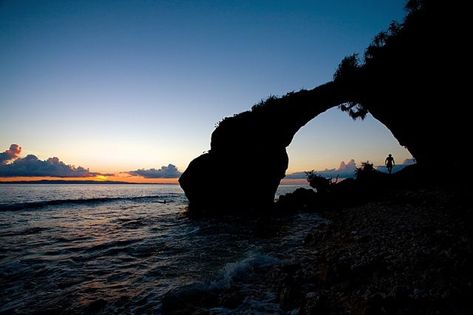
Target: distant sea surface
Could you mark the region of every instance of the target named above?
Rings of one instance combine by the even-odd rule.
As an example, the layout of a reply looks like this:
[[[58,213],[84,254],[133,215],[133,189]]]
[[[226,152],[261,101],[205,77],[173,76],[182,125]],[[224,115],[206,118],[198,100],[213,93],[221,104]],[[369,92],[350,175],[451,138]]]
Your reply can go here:
[[[2,184],[0,188],[0,313],[88,313],[102,311],[107,314],[132,313],[159,313],[163,296],[170,291],[190,285],[223,287],[239,281],[244,285],[242,275],[248,276],[255,265],[276,264],[289,260],[303,250],[303,240],[307,232],[322,221],[317,215],[304,213],[268,219],[239,219],[230,217],[215,219],[191,219],[186,214],[187,200],[179,185],[29,184]],[[280,312],[270,289],[260,288],[255,300],[247,299],[243,304],[221,312]],[[278,191],[278,195],[293,191],[299,185],[282,185]]]

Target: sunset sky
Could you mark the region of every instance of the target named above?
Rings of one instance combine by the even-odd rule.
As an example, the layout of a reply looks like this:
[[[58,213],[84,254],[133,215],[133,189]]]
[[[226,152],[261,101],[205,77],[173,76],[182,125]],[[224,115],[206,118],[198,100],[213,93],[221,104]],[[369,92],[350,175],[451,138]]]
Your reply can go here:
[[[245,110],[270,95],[282,95],[290,91],[311,88],[330,80],[340,60],[346,55],[363,52],[375,35],[387,27],[392,20],[401,20],[405,13],[402,0],[290,1],[149,1],[0,1],[0,151],[6,157],[12,143],[23,147],[16,159],[32,154],[38,158],[36,164],[55,156],[66,165],[79,166],[111,179],[119,178],[111,175],[122,172],[121,176],[140,178],[146,173],[135,172],[154,168],[155,179],[169,170],[169,164],[175,165],[179,171],[184,171],[190,161],[209,148],[210,135],[219,119]],[[370,116],[363,121],[352,121],[345,113],[332,109],[313,120],[299,132],[288,149],[290,160],[288,173],[310,169],[335,168],[342,160],[371,161],[381,165],[389,152],[400,162],[411,157],[410,153],[399,145],[386,128]]]

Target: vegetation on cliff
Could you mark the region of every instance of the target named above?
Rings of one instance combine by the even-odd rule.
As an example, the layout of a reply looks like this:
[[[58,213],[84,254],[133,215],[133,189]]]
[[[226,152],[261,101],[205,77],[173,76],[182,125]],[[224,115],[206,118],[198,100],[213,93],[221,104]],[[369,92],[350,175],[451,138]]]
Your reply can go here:
[[[272,97],[254,106],[250,110],[222,120],[212,134],[210,151],[195,159],[181,177],[180,182],[190,202],[191,208],[222,211],[233,207],[241,212],[245,209],[270,209],[273,202],[275,192],[289,164],[286,149],[299,129],[316,116],[330,108],[337,106],[354,118],[363,118],[369,112],[389,129],[400,143],[412,153],[420,167],[435,173],[439,165],[451,160],[451,156],[468,156],[468,150],[465,144],[469,142],[467,102],[467,90],[462,83],[462,74],[472,59],[465,56],[467,41],[456,38],[467,38],[466,20],[462,15],[469,10],[464,2],[446,3],[435,0],[408,1],[406,17],[402,23],[392,23],[387,31],[376,35],[371,45],[367,48],[362,63],[356,55],[349,56],[342,60],[334,76],[334,80],[313,89],[289,93],[281,97]],[[222,174],[232,169],[231,179],[211,193],[204,188],[220,180]],[[450,164],[450,173],[465,172],[462,163]],[[248,174],[259,174],[250,183],[247,178]],[[243,196],[240,190],[244,185],[246,192]],[[440,173],[439,178],[447,175]]]

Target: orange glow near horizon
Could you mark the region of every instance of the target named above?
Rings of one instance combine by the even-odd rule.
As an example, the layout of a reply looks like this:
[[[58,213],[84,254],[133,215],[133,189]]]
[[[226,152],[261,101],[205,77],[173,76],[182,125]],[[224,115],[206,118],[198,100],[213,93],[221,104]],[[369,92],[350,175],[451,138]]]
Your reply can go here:
[[[124,175],[119,174],[115,174],[110,176],[98,175],[90,177],[31,177],[0,177],[0,182],[10,182],[29,181],[33,182],[43,180],[54,180],[77,181],[95,181],[99,182],[110,181],[117,181],[129,183],[135,183],[158,184],[178,184],[178,178],[146,178],[138,176]]]
[[[108,179],[108,177],[103,175],[96,175],[96,177],[95,177],[97,181],[107,181]]]
[[[126,183],[143,184],[167,184],[178,185],[178,178],[146,178],[138,176],[119,176],[117,175],[109,176],[98,175],[94,177],[71,177],[67,178],[61,177],[0,177],[0,182],[18,182],[31,181],[32,183],[36,181],[47,180],[54,180],[77,181],[83,181],[87,180],[96,181],[98,183],[106,181],[118,181]],[[279,185],[308,185],[307,181],[304,179],[282,179]]]
[[[62,177],[0,177],[0,182],[9,182],[30,181],[32,182],[44,180],[54,180],[77,181],[83,181],[88,180],[100,182],[109,181],[118,181],[126,183],[132,183],[155,184],[178,184],[178,178],[147,178],[136,176],[115,174],[110,176],[98,175],[91,177],[70,177],[66,178]],[[282,179],[280,185],[303,185],[308,184],[305,179]]]

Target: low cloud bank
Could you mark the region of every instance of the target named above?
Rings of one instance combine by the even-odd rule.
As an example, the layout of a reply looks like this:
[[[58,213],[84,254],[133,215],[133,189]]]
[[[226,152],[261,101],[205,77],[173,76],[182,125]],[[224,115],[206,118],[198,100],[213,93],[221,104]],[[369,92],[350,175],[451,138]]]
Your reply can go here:
[[[355,175],[355,171],[357,167],[355,160],[351,158],[351,160],[347,162],[341,161],[339,167],[331,169],[327,169],[320,171],[314,172],[318,175],[328,178],[337,178],[335,177],[344,178],[353,178]],[[415,159],[411,158],[403,161],[403,163],[397,164],[393,166],[393,172],[397,172],[410,165],[416,164]],[[287,179],[307,179],[305,172],[296,172],[290,174],[285,177]],[[381,172],[388,173],[386,166],[383,165],[374,167]]]
[[[27,155],[26,157],[17,159],[11,163],[0,165],[0,177],[15,177],[19,176],[32,177],[87,177],[96,175],[98,174],[89,172],[89,170],[82,167],[76,167],[68,165],[61,161],[56,157],[50,158],[46,160],[40,160],[34,155]]]
[[[1,153],[0,154],[0,177],[82,177],[86,177],[98,175],[98,173],[92,173],[86,168],[69,165],[61,161],[57,157],[53,157],[46,160],[40,160],[37,156],[30,154],[23,158],[19,157],[22,149],[18,144],[11,144],[9,149]]]
[[[181,173],[174,164],[170,164],[167,166],[163,166],[159,169],[152,168],[150,169],[140,169],[132,171],[129,171],[128,174],[135,176],[141,176],[147,178],[175,178],[180,177]]]
[[[320,171],[314,172],[318,175],[331,178],[339,177],[340,178],[350,178],[354,177],[355,172],[356,168],[356,163],[354,159],[352,159],[347,162],[341,161],[339,167],[331,169],[327,169]],[[306,179],[307,175],[303,172],[296,172],[286,176],[287,179]]]

